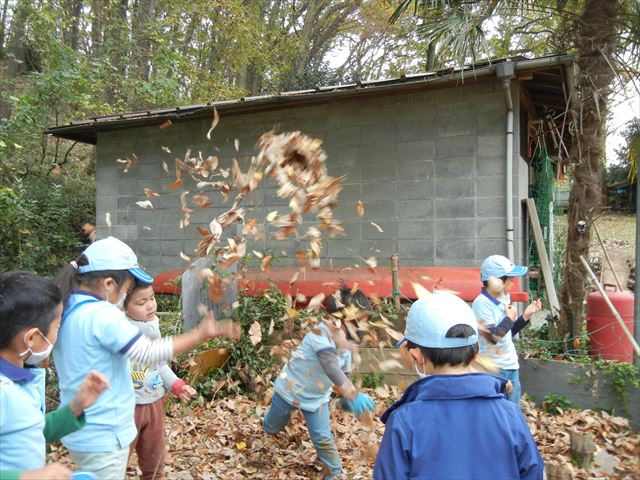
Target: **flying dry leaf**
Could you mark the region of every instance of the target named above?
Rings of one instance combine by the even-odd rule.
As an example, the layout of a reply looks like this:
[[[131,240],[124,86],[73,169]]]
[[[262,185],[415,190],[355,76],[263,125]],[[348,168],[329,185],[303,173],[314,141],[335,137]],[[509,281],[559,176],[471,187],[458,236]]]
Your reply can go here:
[[[365,213],[365,207],[363,202],[362,201],[358,201],[357,206],[358,215],[361,217],[363,217]]]
[[[321,308],[323,300],[325,299],[325,294],[323,293],[318,293],[310,299],[308,305],[307,304],[307,309],[313,311],[318,310]]]
[[[411,284],[413,288],[417,298],[419,299],[428,297],[431,293],[429,290],[420,284],[415,282],[412,282]]]
[[[180,254],[179,254],[182,259],[186,261],[191,261],[191,258],[185,254],[181,251]]]
[[[266,221],[269,223],[273,222],[278,216],[278,211],[273,211],[266,215]]]
[[[236,152],[239,152],[240,143],[238,138],[235,138],[234,141],[234,145]]]
[[[149,188],[144,188],[144,193],[147,198],[151,199],[154,197],[158,197],[160,196],[159,193],[158,193],[153,190]]]
[[[166,129],[171,127],[173,123],[172,122],[172,121],[168,119],[160,125],[160,129]]]
[[[56,164],[51,168],[51,172],[50,172],[52,176],[56,177],[60,176],[61,172],[61,169],[59,165],[57,164]]]
[[[143,230],[147,231],[151,231],[153,229],[149,226],[145,225],[143,226]]]
[[[182,186],[182,181],[180,178],[168,186],[168,188],[173,190],[178,188]]]
[[[376,258],[372,256],[365,260],[365,262],[367,265],[369,270],[373,272],[371,273],[375,273],[375,270],[377,266],[377,260]]]
[[[108,228],[111,229],[112,226],[111,215],[109,212],[106,212],[105,217],[105,222]]]
[[[153,207],[151,201],[147,200],[145,201],[140,201],[136,202],[137,205],[142,208],[147,209],[152,209]]]
[[[289,281],[289,283],[290,285],[294,283],[298,278],[300,274],[300,271],[296,271]]]
[[[166,147],[167,146],[162,146],[161,149],[168,154],[171,154],[171,152],[170,148]]]
[[[262,257],[261,266],[261,270],[264,271],[268,271],[270,268],[270,264],[272,260],[273,257],[270,255],[266,256],[265,255],[263,259]]]
[[[383,233],[384,231],[379,225],[373,222],[370,222],[370,224],[376,228],[380,233]]]
[[[162,167],[163,171],[167,174],[169,174],[169,170],[168,165],[165,160],[162,163]]]
[[[219,115],[216,108],[214,106],[213,111],[213,118],[211,126],[206,135],[208,140],[211,140],[211,134],[219,122]]]
[[[265,255],[261,252],[254,250],[253,249],[253,253],[257,258],[262,259],[264,256]]]
[[[250,341],[254,346],[261,342],[262,338],[262,335],[260,323],[256,321],[254,321],[249,330]]]

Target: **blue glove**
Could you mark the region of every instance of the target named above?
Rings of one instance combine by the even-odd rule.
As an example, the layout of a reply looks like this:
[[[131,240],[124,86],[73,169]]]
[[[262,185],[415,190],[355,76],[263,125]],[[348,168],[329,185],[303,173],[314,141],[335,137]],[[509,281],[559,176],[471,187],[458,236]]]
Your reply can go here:
[[[94,474],[85,470],[77,470],[79,471],[72,472],[71,478],[74,480],[96,480],[97,478]]]
[[[359,391],[352,400],[344,399],[343,405],[346,410],[354,414],[358,418],[368,411],[374,411],[376,406],[374,402],[370,396]]]

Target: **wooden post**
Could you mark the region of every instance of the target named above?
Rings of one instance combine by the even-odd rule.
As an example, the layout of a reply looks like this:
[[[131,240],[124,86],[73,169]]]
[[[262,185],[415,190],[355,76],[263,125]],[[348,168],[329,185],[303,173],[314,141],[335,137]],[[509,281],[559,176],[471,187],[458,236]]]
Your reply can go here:
[[[578,467],[583,468],[589,467],[593,461],[594,455],[596,448],[593,439],[592,433],[588,432],[583,433],[575,431],[571,431],[570,434],[571,454]]]
[[[611,270],[614,277],[619,290],[621,292],[624,290],[609,256],[595,223],[593,221],[592,226],[604,253],[605,258]],[[600,277],[604,279],[603,275]]]
[[[552,463],[550,462],[545,465],[545,471],[547,480],[574,480],[575,472],[571,464],[566,464]]]
[[[396,313],[400,315],[400,298],[399,275],[399,270],[398,253],[396,252],[390,258],[391,262],[392,282],[392,296]]]

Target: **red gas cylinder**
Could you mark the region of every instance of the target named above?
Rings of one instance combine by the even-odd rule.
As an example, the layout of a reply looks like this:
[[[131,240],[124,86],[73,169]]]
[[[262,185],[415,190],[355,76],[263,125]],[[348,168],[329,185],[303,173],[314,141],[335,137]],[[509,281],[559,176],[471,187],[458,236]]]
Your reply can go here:
[[[592,292],[587,297],[587,328],[590,340],[590,349],[589,354],[593,356],[599,356],[607,360],[614,360],[631,363],[633,362],[633,348],[629,340],[611,312],[600,292]],[[634,312],[634,295],[629,292],[608,291],[607,295],[618,312],[629,331],[633,334]]]

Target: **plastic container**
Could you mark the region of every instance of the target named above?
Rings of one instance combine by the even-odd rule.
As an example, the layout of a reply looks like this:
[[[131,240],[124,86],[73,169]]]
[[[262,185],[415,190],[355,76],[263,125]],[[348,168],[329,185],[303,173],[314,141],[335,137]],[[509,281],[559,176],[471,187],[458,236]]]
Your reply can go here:
[[[614,360],[631,363],[633,362],[633,346],[607,305],[605,300],[599,292],[592,292],[587,297],[587,328],[590,340],[590,355],[600,357],[607,360]],[[634,295],[629,292],[608,291],[607,295],[622,318],[629,331],[633,334],[634,312]]]

